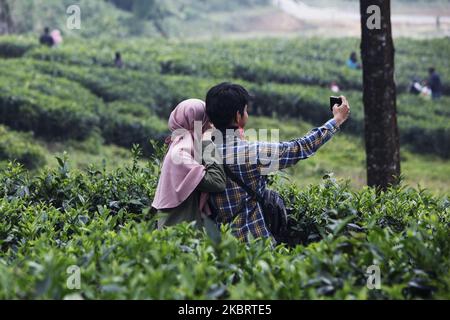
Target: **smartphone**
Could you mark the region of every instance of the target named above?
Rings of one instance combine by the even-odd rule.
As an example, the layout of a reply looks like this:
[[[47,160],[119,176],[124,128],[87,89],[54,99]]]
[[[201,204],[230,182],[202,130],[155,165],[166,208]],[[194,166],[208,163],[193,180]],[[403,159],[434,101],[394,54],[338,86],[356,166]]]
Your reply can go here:
[[[338,104],[339,106],[342,105],[342,99],[338,97],[332,96],[330,98],[330,108],[332,112],[333,110],[334,105]]]

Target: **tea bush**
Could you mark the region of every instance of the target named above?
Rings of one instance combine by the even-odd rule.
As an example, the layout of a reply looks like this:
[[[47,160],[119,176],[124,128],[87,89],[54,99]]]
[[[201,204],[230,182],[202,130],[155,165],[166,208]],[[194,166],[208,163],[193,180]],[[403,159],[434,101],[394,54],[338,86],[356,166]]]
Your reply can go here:
[[[52,139],[62,139],[66,138],[83,139],[89,135],[98,124],[99,120],[94,111],[101,102],[80,85],[66,79],[52,77],[42,74],[30,74],[28,70],[22,67],[16,62],[10,60],[3,62],[0,72],[2,84],[0,91],[0,111],[2,122],[15,130],[32,131],[37,135]]]
[[[158,71],[164,74],[181,74],[212,78],[234,78],[259,83],[273,82],[291,84],[318,85],[328,87],[332,81],[337,81],[343,90],[360,90],[362,86],[362,71],[348,69],[345,65],[351,51],[359,52],[359,44],[356,39],[344,38],[334,42],[318,38],[304,39],[300,38],[288,39],[267,38],[262,39],[204,42],[197,41],[185,42],[146,40],[134,40],[116,43],[110,41],[96,42],[88,42],[80,47],[79,43],[71,45],[63,50],[51,50],[44,48],[30,50],[27,56],[37,59],[79,64],[92,64],[93,59],[102,65],[112,65],[112,52],[121,51],[129,68],[144,71]],[[449,43],[440,39],[419,40],[405,39],[397,39],[396,44],[396,81],[400,92],[406,91],[413,77],[426,78],[428,67],[434,66],[441,71],[445,94],[450,94],[449,78],[450,68],[446,53],[449,49]]]
[[[14,299],[56,299],[71,298],[94,299],[392,299],[445,299],[450,297],[450,263],[449,200],[433,197],[425,191],[399,187],[380,193],[368,188],[355,192],[327,177],[322,185],[301,189],[274,178],[272,187],[280,190],[289,205],[292,218],[290,228],[292,243],[272,248],[268,242],[253,239],[249,244],[238,243],[225,225],[219,230],[209,226],[205,232],[187,224],[155,231],[155,218],[148,209],[153,197],[159,171],[159,157],[148,162],[147,166],[134,165],[109,173],[93,168],[85,172],[71,172],[66,159],[60,159],[60,167],[34,176],[13,163],[1,171],[0,230],[0,297]],[[375,264],[381,269],[381,290],[368,290],[366,268]],[[73,265],[79,266],[81,271],[81,290],[74,291],[67,288],[67,268]]]
[[[11,36],[2,36],[0,39],[0,58],[16,58],[21,57],[29,51],[34,48],[38,46],[37,40],[31,40],[33,39]]]
[[[153,114],[149,108],[143,105],[120,101],[110,104],[105,104],[103,99],[78,82],[61,77],[54,73],[49,75],[34,71],[34,62],[26,60],[8,60],[7,63],[1,62],[0,76],[3,81],[0,91],[0,106],[1,122],[17,130],[30,131],[49,140],[57,140],[74,139],[83,140],[87,138],[96,130],[100,130],[106,142],[129,148],[135,143],[141,144],[147,156],[152,153],[152,147],[147,143],[149,139],[159,140],[167,134],[167,125]]]
[[[160,141],[167,133],[166,119],[173,107],[185,98],[203,98],[208,88],[224,80],[241,82],[255,95],[251,114],[275,116],[280,120],[298,117],[318,125],[330,116],[327,85],[336,79],[352,103],[352,119],[342,129],[358,136],[363,133],[363,112],[361,100],[361,72],[345,68],[345,61],[350,51],[357,50],[357,41],[350,39],[334,42],[316,39],[267,39],[208,43],[146,40],[72,42],[56,49],[38,47],[34,41],[12,37],[1,37],[0,45],[0,71],[0,120],[14,130],[29,131],[48,140],[95,140],[127,147],[140,143],[146,155],[153,155],[145,167],[139,164],[139,148],[133,147],[134,164],[110,172],[93,166],[84,171],[72,171],[67,157],[58,158],[59,168],[35,172],[27,171],[40,166],[44,158],[40,145],[34,143],[32,133],[16,133],[0,125],[0,298],[19,299],[77,298],[88,299],[382,299],[450,299],[450,228],[448,199],[436,197],[424,191],[399,186],[381,193],[369,188],[355,191],[327,176],[322,184],[300,188],[274,175],[271,187],[281,192],[289,207],[290,218],[286,244],[273,248],[267,241],[253,240],[248,244],[239,243],[226,225],[219,229],[208,224],[204,231],[187,224],[156,231],[156,218],[150,208],[155,192],[163,151],[147,141],[151,138]],[[445,95],[449,93],[448,42],[439,40],[401,40],[397,40],[398,118],[402,142],[415,151],[449,156],[448,96],[437,102],[424,101],[404,93],[412,76],[424,76],[431,63],[442,71]],[[81,291],[72,291],[67,286],[67,267],[77,265],[81,271]],[[381,290],[370,290],[367,286],[367,267],[377,265],[381,272]],[[123,53],[125,69],[114,68],[112,61],[115,50]],[[3,161],[15,160],[22,165]]]
[[[167,118],[173,107],[181,100],[192,97],[202,98],[210,86],[221,81],[220,79],[208,79],[184,76],[149,74],[143,73],[133,70],[118,73],[116,69],[92,67],[65,67],[43,63],[35,63],[34,67],[45,73],[66,77],[74,81],[79,81],[107,101],[114,101],[124,99],[149,106],[158,115],[163,118]],[[329,90],[315,86],[292,85],[272,83],[260,84],[239,81],[250,90],[255,97],[252,107],[251,114],[258,115],[294,118],[300,117],[307,121],[314,123],[320,123],[326,121],[330,116],[328,102]],[[402,144],[409,145],[413,151],[434,153],[444,157],[449,157],[449,127],[446,118],[448,114],[446,110],[447,97],[442,98],[438,103],[419,99],[415,96],[400,94],[398,98],[399,125]],[[363,135],[363,110],[361,93],[349,91],[345,93],[352,102],[352,117],[345,127],[345,131],[357,135]],[[104,74],[108,75],[106,80]]]
[[[57,50],[38,48],[27,53],[32,68],[38,72],[57,77],[62,77],[79,83],[103,100],[109,102],[120,100],[146,105],[162,118],[167,118],[174,106],[181,100],[192,97],[203,98],[209,87],[224,80],[238,82],[249,88],[255,96],[252,113],[256,115],[287,117],[300,117],[317,125],[329,118],[328,97],[331,93],[326,86],[336,78],[353,105],[352,119],[345,125],[345,131],[357,135],[363,135],[363,112],[361,88],[361,71],[350,70],[344,66],[346,57],[338,46],[327,46],[321,39],[296,40],[267,39],[263,40],[217,42],[212,45],[201,42],[165,42],[150,40],[144,44],[139,40],[122,42],[101,41],[97,43],[74,43]],[[414,72],[426,75],[426,63],[439,62],[445,76],[448,64],[441,51],[446,49],[446,44],[436,40],[423,41],[407,40],[398,40],[397,77],[400,93],[398,97],[398,118],[402,145],[409,145],[412,152],[433,153],[448,159],[450,147],[446,106],[448,102],[448,96],[437,102],[427,101],[400,91],[405,90]],[[119,71],[111,66],[113,51],[124,51],[125,69]],[[343,39],[350,49],[358,43],[351,39]],[[421,68],[410,68],[415,64]]]
[[[169,133],[166,123],[151,113],[149,109],[142,105],[121,101],[116,101],[105,106],[105,110],[101,113],[100,124],[101,131],[106,143],[115,144],[127,148],[131,148],[134,144],[138,144],[142,147],[145,154],[150,156],[153,152],[153,146],[149,143],[149,139],[163,141]]]
[[[151,149],[145,141],[150,138],[158,140],[166,133],[164,122],[151,115],[137,117],[113,112],[104,104],[119,101],[144,106],[163,119],[167,119],[173,107],[183,99],[195,97],[202,99],[212,85],[225,80],[238,82],[249,88],[255,97],[251,113],[255,115],[300,118],[318,125],[330,117],[328,103],[329,89],[324,87],[336,78],[352,104],[352,117],[345,126],[344,131],[361,136],[363,132],[363,112],[361,88],[361,71],[347,69],[345,65],[346,53],[342,52],[341,47],[319,39],[270,39],[246,41],[220,41],[216,43],[160,41],[150,39],[144,43],[140,40],[120,41],[100,40],[96,42],[73,41],[56,50],[43,47],[31,48],[22,59],[11,59],[1,64],[2,68],[0,75],[4,85],[0,106],[5,114],[3,122],[14,129],[32,131],[47,138],[54,137],[83,139],[100,126],[106,142],[128,147],[135,143],[143,144],[146,153],[151,153]],[[400,91],[406,88],[413,74],[426,76],[426,66],[432,63],[439,64],[444,78],[448,72],[448,62],[442,53],[448,47],[444,41],[432,40],[405,40],[398,41],[397,70],[397,80],[400,92],[398,96],[398,118],[402,146],[407,144],[412,151],[422,153],[433,153],[445,158],[449,158],[450,142],[447,106],[450,100],[446,96],[439,101],[427,101]],[[125,69],[113,68],[112,61],[114,51],[123,51]],[[357,40],[343,38],[342,43],[351,48],[356,48]],[[68,116],[61,119],[62,115],[57,112],[60,108],[68,111]],[[2,42],[9,43],[15,38],[8,38]]]
[[[31,134],[27,133],[12,132],[5,127],[0,125],[0,165],[3,165],[9,161],[16,161],[28,169],[36,169],[42,166],[46,163],[45,156],[45,150],[43,147],[36,143]]]
[[[75,82],[79,83],[106,102],[122,101],[126,101],[145,105],[160,117],[167,118],[174,106],[184,99],[195,97],[199,98],[203,98],[211,82],[207,80],[199,78],[193,78],[186,76],[173,76],[163,77],[159,74],[155,73],[142,72],[127,69],[123,70],[119,70],[115,68],[107,68],[96,66],[67,66],[49,63],[50,62],[33,62],[33,68],[39,72],[58,77],[63,77]]]

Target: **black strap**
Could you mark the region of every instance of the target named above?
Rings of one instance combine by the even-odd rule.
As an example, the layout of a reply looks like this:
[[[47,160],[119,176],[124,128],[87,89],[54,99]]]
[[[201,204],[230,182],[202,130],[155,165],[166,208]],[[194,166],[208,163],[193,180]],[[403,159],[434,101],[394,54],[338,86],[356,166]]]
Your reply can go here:
[[[236,183],[248,193],[251,197],[255,199],[261,204],[264,202],[263,198],[246,184],[236,175],[234,174],[228,166],[224,164],[223,166],[225,172],[230,179]]]

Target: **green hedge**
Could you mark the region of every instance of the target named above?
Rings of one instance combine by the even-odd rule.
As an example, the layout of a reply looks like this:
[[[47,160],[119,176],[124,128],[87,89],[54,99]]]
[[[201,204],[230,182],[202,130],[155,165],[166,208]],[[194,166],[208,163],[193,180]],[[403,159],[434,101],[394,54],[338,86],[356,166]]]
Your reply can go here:
[[[48,62],[33,62],[33,68],[39,72],[56,77],[63,77],[72,81],[79,83],[106,102],[125,101],[144,105],[150,109],[159,116],[166,119],[175,106],[183,100],[194,97],[203,99],[208,88],[215,80],[188,77],[189,76],[162,76],[156,73],[141,72],[134,70],[120,70],[113,68],[104,68],[97,66],[65,66],[60,64]]]
[[[397,106],[401,145],[407,145],[416,152],[436,154],[445,158],[450,157],[450,126],[448,122],[449,111],[447,107],[450,103],[450,99],[445,97],[438,101],[427,101],[415,96],[403,94],[398,96]],[[254,105],[251,113],[259,115],[270,116],[281,118],[289,118],[298,117],[318,125],[331,118],[331,112],[329,106],[329,98],[330,94],[328,90],[313,86],[283,85],[270,83],[261,86],[255,85],[248,85],[255,97]],[[343,131],[357,135],[364,136],[364,114],[361,94],[355,91],[343,92],[351,103],[352,115],[348,122],[342,127]]]
[[[103,68],[96,66],[63,66],[59,64],[47,62],[33,62],[33,68],[52,76],[63,77],[80,83],[105,101],[128,101],[149,106],[161,119],[167,119],[174,106],[184,99],[194,97],[202,99],[209,88],[223,79],[200,78],[184,75],[162,75],[130,70],[121,71],[111,68]],[[255,97],[251,112],[254,115],[272,116],[292,118],[298,117],[318,125],[329,119],[331,115],[328,104],[329,97],[332,93],[327,89],[316,86],[293,85],[274,83],[259,84],[243,81],[226,79],[240,83],[248,88]],[[398,108],[400,132],[402,144],[410,145],[412,150],[419,152],[436,154],[448,158],[450,154],[450,143],[449,126],[445,120],[448,115],[446,105],[450,102],[447,96],[438,101],[425,101],[419,97],[401,93],[398,97]],[[348,98],[352,106],[352,117],[344,126],[343,131],[362,136],[364,131],[364,116],[362,102],[362,94],[355,91],[343,92]]]
[[[362,86],[362,75],[360,70],[351,70],[346,67],[346,61],[351,51],[359,52],[359,44],[357,39],[345,38],[335,41],[316,38],[306,39],[302,38],[288,39],[265,38],[261,39],[206,42],[186,42],[143,40],[133,40],[122,42],[105,41],[100,43],[88,42],[75,43],[60,50],[41,49],[30,51],[29,56],[35,59],[51,60],[68,63],[81,64],[91,64],[94,57],[99,65],[111,65],[114,51],[121,51],[128,68],[135,70],[158,72],[165,74],[191,75],[210,78],[234,78],[258,83],[273,82],[293,84],[317,85],[327,87],[333,81],[337,81],[343,90],[360,90]],[[424,79],[428,76],[427,69],[434,65],[442,76],[445,94],[450,94],[450,67],[446,54],[449,49],[448,41],[437,39],[424,40],[398,39],[395,44],[396,48],[396,79],[399,92],[406,92],[410,82],[414,76]]]
[[[135,143],[142,144],[145,154],[150,155],[153,149],[149,143],[150,139],[159,140],[166,134],[167,126],[160,120],[154,116],[149,107],[140,104],[120,101],[115,103],[105,104],[103,100],[114,100],[123,97],[115,92],[115,88],[128,88],[120,83],[115,82],[111,87],[110,82],[99,88],[104,90],[105,96],[97,97],[87,85],[92,84],[92,76],[88,79],[82,78],[85,73],[89,78],[89,73],[84,70],[70,70],[64,73],[69,79],[64,78],[54,72],[48,75],[36,71],[36,65],[32,61],[22,60],[10,60],[0,72],[0,79],[3,83],[0,93],[0,106],[1,122],[17,130],[32,131],[37,135],[51,140],[56,139],[73,139],[82,140],[88,137],[94,131],[99,127],[106,142],[130,148]],[[132,93],[132,88],[123,93],[124,98]],[[79,84],[73,80],[76,76],[78,80],[86,79]],[[100,75],[100,69],[98,76],[105,80],[104,74]],[[154,101],[149,96],[149,100],[142,101]]]
[[[0,36],[0,58],[16,58],[24,56],[27,52],[34,48],[38,46],[37,40],[32,40],[28,38],[24,38],[13,36]]]
[[[0,79],[2,84],[0,88],[0,106],[1,122],[16,130],[27,131],[33,131],[36,135],[45,137],[49,139],[64,139],[71,138],[80,140],[86,138],[99,123],[99,119],[95,114],[95,110],[101,102],[89,93],[86,89],[74,82],[41,74],[35,72],[23,62],[19,61],[8,60],[7,62],[1,62]]]
[[[154,152],[153,145],[149,142],[150,139],[162,142],[169,133],[167,123],[162,120],[151,113],[149,109],[139,104],[133,104],[121,101],[117,101],[106,105],[101,114],[100,127],[106,143],[112,143],[123,147],[130,148],[135,144],[139,144],[146,155],[150,155]]]
[[[21,164],[28,169],[36,169],[42,167],[46,162],[45,154],[46,150],[43,147],[36,143],[31,134],[27,133],[12,132],[5,127],[0,125],[0,162],[3,166],[5,162],[11,161],[15,161]]]
[[[75,83],[91,96],[108,103],[118,101],[144,105],[165,120],[175,105],[185,98],[204,98],[206,92],[212,85],[225,80],[239,82],[249,88],[256,97],[253,114],[284,117],[300,117],[317,125],[329,118],[328,98],[332,93],[324,86],[337,76],[345,88],[360,88],[360,71],[348,70],[344,65],[345,57],[337,44],[317,39],[297,39],[293,40],[265,39],[260,40],[218,42],[212,45],[201,42],[190,43],[143,41],[136,40],[121,42],[102,41],[98,43],[76,42],[56,50],[41,48],[30,51],[27,55],[30,59],[21,59],[14,63],[24,63],[38,74],[43,73],[52,77],[67,79]],[[401,142],[417,152],[437,154],[446,158],[450,156],[448,126],[445,120],[449,115],[446,106],[449,102],[447,96],[436,102],[424,101],[418,97],[400,93],[398,97],[398,107]],[[406,85],[412,72],[426,72],[426,65],[432,61],[440,64],[442,70],[446,70],[448,62],[442,52],[447,46],[446,42],[435,40],[398,40],[397,72],[400,85]],[[363,111],[361,94],[354,90],[344,90],[353,106],[352,118],[344,127],[344,131],[359,135],[363,134]],[[126,68],[121,70],[110,66],[111,55],[116,50],[126,52]],[[343,43],[352,49],[358,41],[343,38]],[[133,121],[129,116],[121,115],[121,124]],[[35,88],[52,96],[56,93],[41,87]],[[141,123],[143,119],[137,119],[132,127],[148,126]],[[108,137],[113,135],[111,125],[106,128]],[[76,85],[64,84],[69,90]],[[125,139],[127,147],[132,139]],[[412,68],[412,64],[419,64],[418,68]],[[121,141],[116,137],[108,141]],[[142,132],[150,132],[151,126]],[[243,78],[251,81],[244,81],[235,78]],[[157,122],[156,118],[146,123]],[[94,56],[97,63],[91,63]],[[67,95],[57,94],[65,99]]]
[[[9,91],[0,90],[0,116],[3,123],[16,130],[25,131],[31,131],[38,135],[50,140],[69,139],[68,138],[82,140],[89,136],[92,132],[99,124],[99,118],[94,113],[81,109],[76,102],[72,102],[40,95],[38,92],[18,89],[19,90]]]

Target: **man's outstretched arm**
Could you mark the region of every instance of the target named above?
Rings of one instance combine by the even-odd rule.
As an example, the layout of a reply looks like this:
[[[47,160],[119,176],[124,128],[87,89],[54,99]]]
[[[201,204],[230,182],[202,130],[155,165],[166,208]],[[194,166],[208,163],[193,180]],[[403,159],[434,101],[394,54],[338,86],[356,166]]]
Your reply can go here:
[[[343,102],[341,106],[335,105],[333,109],[334,118],[330,120],[322,126],[314,129],[303,137],[286,142],[276,143],[261,143],[258,147],[258,156],[261,169],[267,171],[266,173],[285,168],[294,165],[299,161],[310,157],[316,153],[319,148],[332,138],[335,133],[339,130],[340,125],[346,121],[350,113],[350,108],[345,97],[341,97]]]

